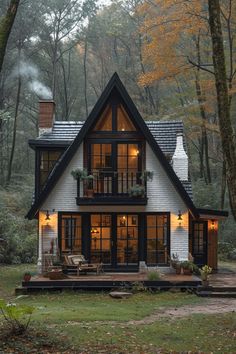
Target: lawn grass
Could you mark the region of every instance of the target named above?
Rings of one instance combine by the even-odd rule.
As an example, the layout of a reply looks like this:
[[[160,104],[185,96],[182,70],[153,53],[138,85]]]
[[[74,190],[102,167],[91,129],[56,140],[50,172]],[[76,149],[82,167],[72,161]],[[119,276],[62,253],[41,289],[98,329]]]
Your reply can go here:
[[[231,272],[232,272],[236,273],[236,261],[219,261],[219,269],[222,268],[220,269],[229,270]]]
[[[168,317],[156,319],[153,323],[149,324],[145,322],[132,325],[129,321],[142,320],[156,312],[166,308],[175,308],[187,305],[193,306],[200,303],[204,304],[207,300],[188,293],[175,293],[169,292],[153,293],[141,292],[128,299],[111,299],[107,293],[91,293],[66,291],[62,293],[45,293],[14,297],[14,288],[19,285],[24,271],[35,271],[35,266],[21,265],[17,266],[0,266],[0,297],[13,300],[17,303],[30,305],[35,308],[32,318],[33,322],[29,340],[25,337],[14,338],[14,342],[8,338],[0,343],[0,352],[5,352],[11,347],[14,353],[22,352],[26,353],[37,352],[43,353],[42,348],[47,348],[48,353],[62,352],[67,349],[71,353],[144,353],[151,354],[162,348],[162,353],[168,353],[172,350],[177,352],[188,351],[198,351],[224,353],[236,353],[236,317],[234,313],[220,315],[194,315],[182,318]]]
[[[236,318],[234,314],[227,314],[225,315],[193,315],[187,318],[175,319],[167,318],[161,319],[150,325],[128,325],[123,324],[117,325],[114,324],[110,325],[85,323],[80,325],[68,324],[57,327],[58,333],[65,335],[72,341],[73,345],[82,351],[89,347],[92,353],[96,353],[96,348],[103,347],[108,347],[111,353],[121,351],[127,353],[139,352],[150,353],[156,353],[157,348],[169,353],[170,351],[185,352],[190,351],[195,352],[200,351],[218,353],[236,353],[235,335],[236,325]]]
[[[113,299],[106,293],[91,293],[69,292],[70,291],[56,294],[44,294],[32,295],[29,297],[20,297],[17,301],[20,303],[27,304],[35,307],[34,317],[38,320],[45,320],[49,323],[63,323],[66,321],[122,321],[137,320],[149,315],[161,307],[178,307],[187,304],[193,304],[200,303],[201,299],[191,294],[185,293],[173,293],[169,292],[165,293],[139,293],[128,299]]]
[[[17,286],[21,285],[21,282],[23,278],[24,273],[29,271],[33,273],[36,273],[36,266],[31,264],[9,265],[10,266],[0,264],[0,297],[9,297],[14,296],[14,291]]]

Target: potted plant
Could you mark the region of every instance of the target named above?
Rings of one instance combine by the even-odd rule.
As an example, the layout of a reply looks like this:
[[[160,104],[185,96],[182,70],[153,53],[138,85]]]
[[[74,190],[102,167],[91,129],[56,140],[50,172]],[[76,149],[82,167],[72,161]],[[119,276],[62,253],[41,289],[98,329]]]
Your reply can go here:
[[[182,263],[181,261],[181,266],[183,270],[183,274],[186,275],[190,275],[194,272],[193,271],[194,266],[192,262],[188,261],[183,261]]]
[[[179,257],[177,253],[174,254],[173,252],[171,260],[171,265],[174,270],[175,268],[176,274],[181,274],[181,262],[179,261]]]
[[[71,174],[75,180],[83,180],[87,178],[88,174],[86,169],[78,169],[80,168],[73,170],[72,169]]]
[[[31,273],[29,272],[25,272],[23,277],[24,281],[25,282],[29,282],[31,278]]]
[[[141,185],[137,185],[139,184],[132,186],[129,190],[129,195],[132,197],[140,197],[140,198],[145,196],[145,187]]]
[[[153,179],[154,172],[153,171],[145,170],[144,170],[141,176],[141,180],[144,182],[148,181],[152,181]]]
[[[200,271],[202,283],[203,286],[205,287],[209,286],[209,276],[212,272],[212,268],[207,265],[203,266],[200,270]]]
[[[92,198],[94,195],[93,183],[94,177],[93,175],[89,175],[84,179],[86,182],[86,186],[85,193],[88,198]]]
[[[92,175],[88,175],[88,171],[85,169],[76,169],[71,171],[71,175],[72,175],[74,179],[78,181],[78,189],[80,180],[85,181],[85,191],[84,195],[90,198],[92,198],[94,194],[93,186],[93,182],[94,176]]]

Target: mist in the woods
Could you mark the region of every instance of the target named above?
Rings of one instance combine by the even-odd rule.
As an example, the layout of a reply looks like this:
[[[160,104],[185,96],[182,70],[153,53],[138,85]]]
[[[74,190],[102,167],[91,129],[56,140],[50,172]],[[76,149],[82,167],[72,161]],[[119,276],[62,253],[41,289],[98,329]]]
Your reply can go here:
[[[193,188],[194,200],[198,207],[226,210],[230,210],[230,217],[221,223],[219,252],[223,251],[223,257],[235,257],[235,221],[232,214],[234,198],[229,198],[229,181],[227,175],[227,163],[223,156],[214,71],[212,60],[212,46],[206,4],[200,1],[188,2],[193,11],[191,17],[182,5],[172,8],[171,1],[157,1],[153,4],[147,1],[113,1],[109,4],[93,1],[39,1],[27,0],[20,3],[8,41],[1,73],[0,86],[0,179],[1,187],[0,194],[1,220],[7,220],[3,227],[5,234],[14,239],[14,234],[21,232],[33,242],[26,247],[32,248],[36,230],[33,223],[31,227],[24,217],[31,203],[34,179],[34,151],[28,147],[28,140],[38,137],[38,99],[53,99],[56,104],[56,119],[60,121],[70,121],[85,120],[113,73],[117,72],[144,119],[149,120],[180,120],[184,123]],[[228,83],[231,122],[234,129],[236,108],[235,97],[235,2],[221,0],[221,17]],[[0,13],[5,14],[10,1],[2,0],[0,6]],[[13,253],[13,259],[20,260],[23,256]],[[17,220],[17,225],[11,223],[12,219]],[[33,257],[31,250],[29,258]]]
[[[72,353],[102,354],[161,353],[236,353],[236,133],[236,0],[0,0],[0,353]]]

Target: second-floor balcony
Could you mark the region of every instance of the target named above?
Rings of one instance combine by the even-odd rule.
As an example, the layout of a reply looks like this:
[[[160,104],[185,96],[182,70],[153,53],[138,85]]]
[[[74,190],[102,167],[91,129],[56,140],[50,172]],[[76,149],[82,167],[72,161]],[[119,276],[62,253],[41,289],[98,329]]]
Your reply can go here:
[[[77,179],[77,205],[117,205],[147,205],[147,185],[141,176],[143,176],[142,172],[122,171],[111,171],[102,170],[98,171],[93,171],[86,179]]]

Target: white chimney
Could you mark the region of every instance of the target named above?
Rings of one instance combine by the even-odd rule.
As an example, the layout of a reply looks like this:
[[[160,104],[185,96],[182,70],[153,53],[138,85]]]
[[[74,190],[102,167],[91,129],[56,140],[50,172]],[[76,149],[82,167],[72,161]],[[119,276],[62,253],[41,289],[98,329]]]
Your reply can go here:
[[[172,166],[176,174],[182,182],[183,181],[187,181],[188,179],[188,157],[184,149],[183,142],[183,134],[181,133],[177,133],[176,138],[177,136],[176,144],[176,148],[174,154],[172,158]]]

